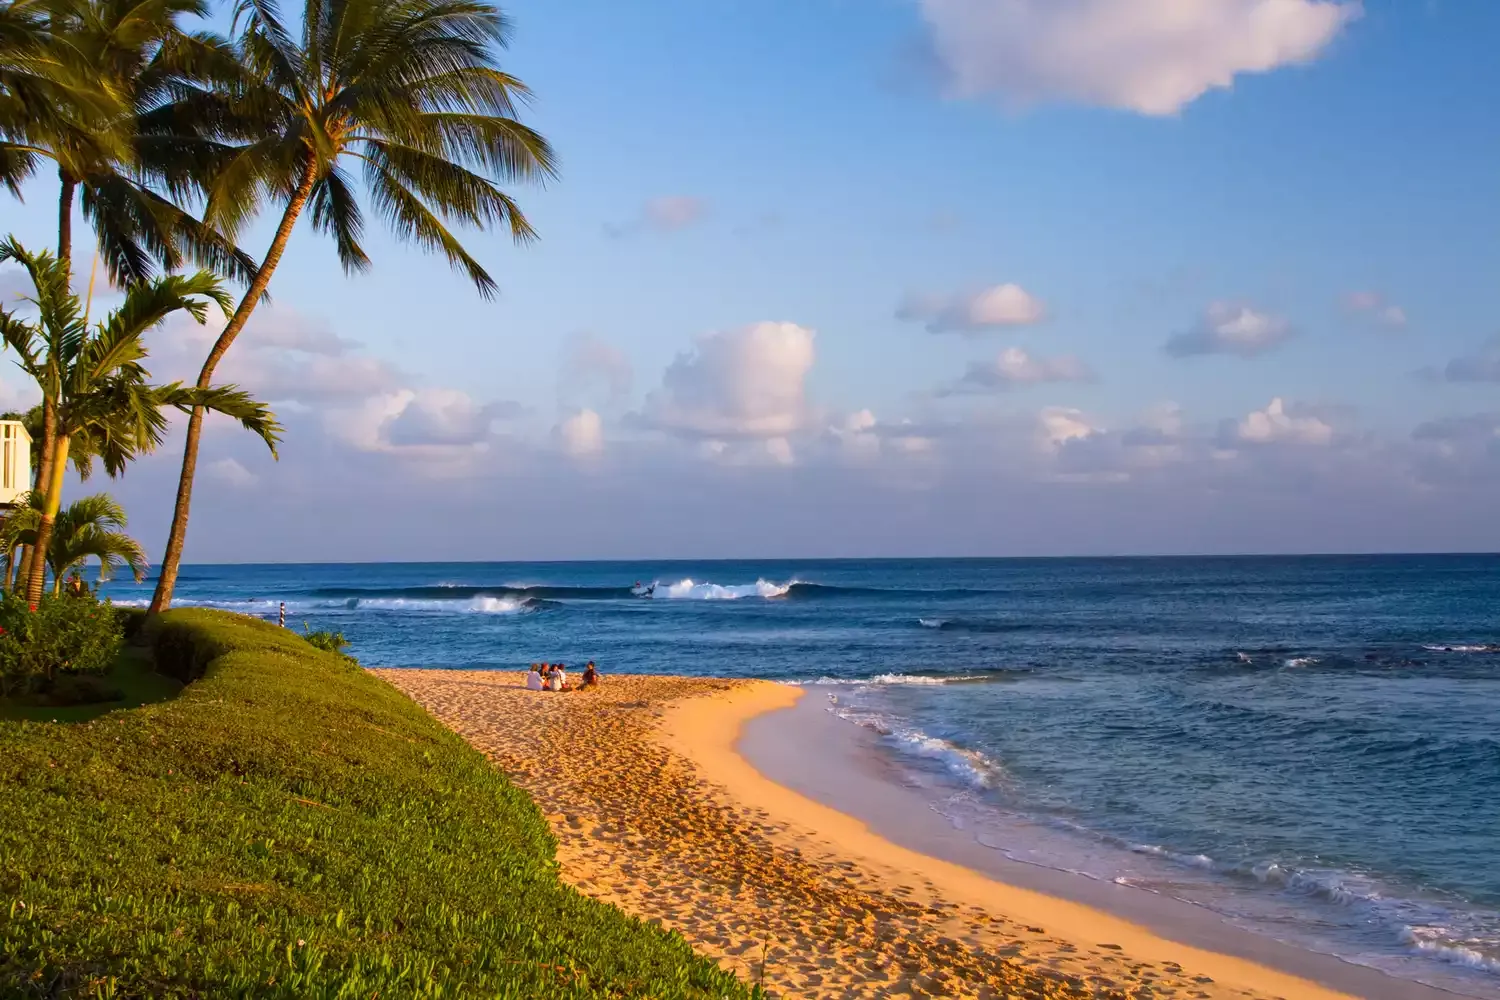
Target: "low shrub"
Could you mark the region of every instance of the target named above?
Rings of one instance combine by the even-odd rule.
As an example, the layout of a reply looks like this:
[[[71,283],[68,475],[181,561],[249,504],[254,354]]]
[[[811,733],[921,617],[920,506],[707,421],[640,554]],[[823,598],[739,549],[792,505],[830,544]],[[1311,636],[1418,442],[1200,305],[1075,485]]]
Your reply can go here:
[[[146,608],[136,607],[115,607],[114,612],[122,630],[123,637],[126,642],[134,643],[141,638],[142,629],[147,620],[148,614]]]
[[[349,664],[358,665],[358,660],[344,651],[350,644],[342,632],[335,632],[323,630],[317,631],[308,631],[305,622],[303,639],[318,650],[336,654]]]
[[[123,642],[123,630],[112,606],[93,597],[44,596],[36,606],[28,606],[21,595],[7,594],[0,598],[0,696],[11,697],[50,693],[60,675],[103,675],[112,668]]]
[[[229,613],[190,609],[162,615],[155,649],[197,680],[174,699],[72,725],[0,722],[0,997],[342,1000],[361,998],[572,1000],[748,1000],[758,994],[670,933],[577,892],[559,880],[552,835],[534,803],[482,755],[389,685],[310,647],[297,632]]]

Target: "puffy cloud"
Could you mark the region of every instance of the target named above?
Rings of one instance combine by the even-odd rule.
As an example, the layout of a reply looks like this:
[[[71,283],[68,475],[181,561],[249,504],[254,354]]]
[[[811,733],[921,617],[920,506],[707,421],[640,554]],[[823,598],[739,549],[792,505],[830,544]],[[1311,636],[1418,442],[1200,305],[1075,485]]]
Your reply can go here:
[[[240,462],[233,458],[223,458],[209,463],[204,470],[208,479],[235,488],[245,488],[253,485],[258,481],[258,477],[243,466]]]
[[[1272,398],[1265,410],[1252,411],[1237,424],[1236,435],[1238,441],[1255,444],[1286,443],[1326,446],[1334,440],[1334,428],[1319,416],[1289,411],[1281,397]]]
[[[1211,89],[1232,87],[1236,76],[1314,60],[1363,11],[1359,0],[920,0],[935,56],[946,77],[950,97],[969,98],[993,95],[1007,105],[1020,107],[1056,102],[1102,106],[1158,116],[1175,114]]]
[[[762,322],[736,329],[699,336],[692,349],[679,355],[665,371],[661,387],[648,394],[640,419],[649,426],[683,435],[713,439],[755,438],[768,439],[783,437],[803,429],[809,420],[804,381],[815,360],[814,331],[789,322]]]
[[[1225,354],[1250,358],[1275,348],[1294,334],[1288,320],[1241,303],[1219,301],[1209,305],[1194,328],[1170,337],[1165,346],[1167,353],[1177,358],[1209,354]]]
[[[1369,291],[1357,291],[1344,295],[1343,302],[1345,310],[1353,314],[1362,316],[1378,326],[1393,329],[1401,329],[1407,326],[1408,318],[1403,308],[1386,300],[1380,293]]]
[[[1489,341],[1476,353],[1451,360],[1441,372],[1441,378],[1446,381],[1456,383],[1487,383],[1500,382],[1500,336]]]
[[[895,315],[900,320],[925,322],[929,332],[948,332],[975,333],[999,328],[1030,325],[1040,322],[1046,314],[1044,303],[1016,283],[1003,283],[976,292],[947,295],[909,294],[899,303]]]
[[[1012,347],[1004,350],[992,361],[971,363],[962,377],[939,390],[939,395],[954,395],[968,393],[984,393],[1043,383],[1091,381],[1093,375],[1082,362],[1073,356],[1063,356],[1049,359],[1033,357],[1021,348]]]
[[[927,455],[935,450],[936,440],[909,420],[891,424],[881,423],[870,409],[863,409],[845,416],[843,420],[828,427],[828,436],[836,444],[838,456],[849,463],[866,464],[878,461],[883,455],[906,456]]]
[[[1036,426],[1037,437],[1043,450],[1055,452],[1069,442],[1086,439],[1103,431],[1101,427],[1095,426],[1080,410],[1055,406],[1045,408],[1037,415]]]
[[[478,443],[488,437],[495,421],[515,416],[520,409],[516,404],[505,402],[480,404],[463,391],[450,388],[419,388],[411,391],[409,401],[392,420],[386,430],[386,439],[390,445],[398,447],[433,445],[466,446]]]
[[[688,228],[702,221],[708,213],[708,203],[704,198],[683,195],[653,197],[646,201],[635,218],[625,223],[605,225],[605,233],[614,238],[621,238],[647,232],[669,233]]]
[[[556,428],[556,435],[560,445],[565,453],[576,458],[587,458],[599,455],[603,450],[603,427],[601,418],[597,412],[587,409],[582,409],[562,421]]]
[[[404,387],[388,393],[381,393],[322,411],[323,424],[332,437],[355,450],[428,458],[455,458],[485,449],[493,434],[493,424],[517,415],[520,406],[507,402],[481,404],[459,389],[435,387]]]
[[[602,382],[607,386],[611,398],[618,399],[629,395],[633,380],[633,370],[630,361],[622,351],[591,333],[581,333],[570,339],[564,364],[566,379],[577,382]]]

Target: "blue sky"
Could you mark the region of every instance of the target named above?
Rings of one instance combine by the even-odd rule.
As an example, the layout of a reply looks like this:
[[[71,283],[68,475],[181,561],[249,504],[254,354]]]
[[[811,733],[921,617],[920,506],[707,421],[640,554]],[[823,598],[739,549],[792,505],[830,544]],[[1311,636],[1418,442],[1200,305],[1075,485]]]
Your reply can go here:
[[[293,433],[278,464],[225,427],[212,437],[188,555],[202,559],[816,555],[1494,549],[1500,484],[1500,368],[1485,345],[1500,333],[1500,77],[1489,40],[1500,36],[1500,5],[1454,0],[701,0],[521,2],[507,6],[517,30],[504,64],[537,92],[526,118],[557,145],[562,174],[544,190],[516,191],[542,239],[523,249],[492,233],[468,242],[502,284],[498,301],[483,302],[444,264],[376,234],[371,275],[344,278],[329,246],[302,225],[273,283],[274,306],[258,315],[226,374],[275,400]],[[174,458],[169,447],[117,486],[149,543],[163,533]],[[48,242],[55,182],[39,177],[23,207],[5,203],[5,224],[28,242]],[[160,334],[161,375],[187,373],[202,344],[175,327]],[[440,524],[421,542],[386,530],[393,511],[431,500]],[[270,232],[266,224],[243,240],[258,253]]]

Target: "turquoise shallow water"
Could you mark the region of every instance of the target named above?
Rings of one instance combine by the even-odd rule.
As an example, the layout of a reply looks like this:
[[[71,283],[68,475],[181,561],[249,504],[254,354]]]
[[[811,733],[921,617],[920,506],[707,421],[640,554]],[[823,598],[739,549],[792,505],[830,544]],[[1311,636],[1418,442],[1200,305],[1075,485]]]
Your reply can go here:
[[[290,624],[343,629],[366,665],[513,669],[535,660],[598,661],[604,670],[751,676],[827,684],[839,716],[872,729],[948,820],[1014,857],[1189,899],[1253,930],[1476,996],[1500,997],[1500,650],[1500,556],[1415,557],[259,566],[191,567],[183,573],[179,599],[273,617],[284,600]],[[143,601],[146,588],[118,584],[116,600]],[[631,592],[634,582],[657,585],[649,598]]]

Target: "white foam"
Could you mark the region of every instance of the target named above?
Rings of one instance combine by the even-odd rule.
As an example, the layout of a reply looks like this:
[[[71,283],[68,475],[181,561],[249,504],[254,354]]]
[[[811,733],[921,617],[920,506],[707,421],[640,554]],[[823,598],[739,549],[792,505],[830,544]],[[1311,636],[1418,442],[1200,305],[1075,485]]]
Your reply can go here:
[[[1296,657],[1290,658],[1284,661],[1284,666],[1291,668],[1299,668],[1316,664],[1319,662],[1319,658],[1308,656],[1306,657]]]
[[[797,581],[793,580],[785,584],[778,584],[761,579],[752,584],[726,586],[712,583],[698,583],[688,577],[675,583],[663,585],[658,584],[650,596],[656,599],[697,600],[733,600],[748,597],[773,598],[784,596]]]
[[[487,614],[518,614],[532,609],[523,602],[515,599],[484,596],[477,596],[467,600],[390,598],[360,599],[357,608],[398,611],[434,611]]]
[[[873,687],[915,685],[921,686],[940,685],[974,679],[972,675],[953,675],[941,676],[894,673],[886,673],[864,678],[839,678],[824,676],[814,679],[801,679],[784,682],[802,687],[803,685]]]
[[[1415,928],[1408,926],[1402,928],[1401,936],[1403,941],[1418,951],[1449,963],[1489,973],[1500,973],[1500,959],[1488,956],[1482,952],[1464,943],[1440,939],[1448,932],[1443,927],[1425,927]]]
[[[1129,847],[1133,852],[1161,857],[1188,866],[1209,870],[1218,870],[1218,864],[1209,856],[1201,853],[1193,854],[1173,851],[1159,845],[1143,844],[1136,844]]]
[[[1477,653],[1491,653],[1500,651],[1500,647],[1489,644],[1480,644],[1434,645],[1430,644],[1422,647],[1426,650],[1436,652]]]
[[[936,629],[943,627],[947,623],[948,619],[934,618],[918,618],[919,624],[924,627]]]

